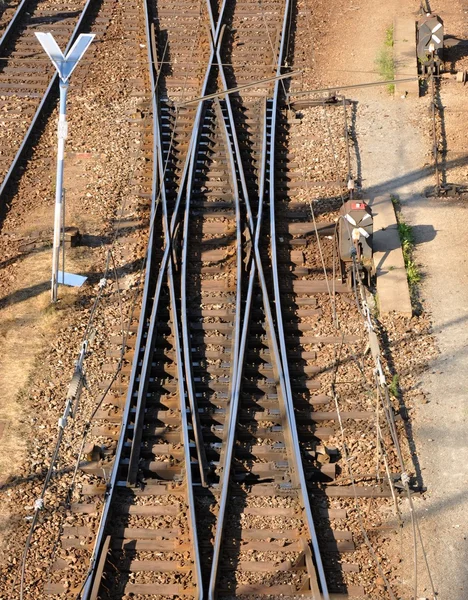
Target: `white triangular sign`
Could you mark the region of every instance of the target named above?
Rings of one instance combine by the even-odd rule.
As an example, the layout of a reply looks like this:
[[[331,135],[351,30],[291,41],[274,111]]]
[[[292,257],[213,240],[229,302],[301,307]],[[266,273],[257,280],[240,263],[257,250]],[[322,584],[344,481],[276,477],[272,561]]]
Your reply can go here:
[[[62,81],[67,81],[94,38],[96,34],[80,34],[70,50],[65,57],[51,33],[36,32],[35,35],[54,65]]]

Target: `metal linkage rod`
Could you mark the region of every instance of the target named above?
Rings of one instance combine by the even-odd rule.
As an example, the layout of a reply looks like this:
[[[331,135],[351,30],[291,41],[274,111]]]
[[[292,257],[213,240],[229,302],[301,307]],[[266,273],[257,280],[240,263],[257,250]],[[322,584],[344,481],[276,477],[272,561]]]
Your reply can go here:
[[[332,87],[307,90],[287,93],[287,97],[290,102],[295,102],[290,98],[295,97],[305,96],[307,95],[325,92],[335,92],[339,90],[364,88],[368,87],[392,84],[415,81],[420,79],[417,77],[408,77],[410,78],[396,79],[383,81],[369,82],[361,84],[358,84],[342,86],[339,85]]]
[[[239,86],[232,88],[225,87],[222,91],[203,96],[178,104],[178,106],[186,106],[210,99],[221,98],[227,97],[231,94],[248,88],[257,87],[280,80],[290,78],[302,74],[301,70],[281,74],[277,76],[260,80]],[[217,64],[221,70],[225,65],[219,60]]]

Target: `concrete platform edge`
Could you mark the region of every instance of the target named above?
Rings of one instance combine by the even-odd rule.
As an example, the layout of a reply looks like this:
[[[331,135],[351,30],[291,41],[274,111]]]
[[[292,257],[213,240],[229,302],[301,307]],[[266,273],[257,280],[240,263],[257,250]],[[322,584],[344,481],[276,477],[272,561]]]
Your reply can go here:
[[[382,195],[374,198],[370,203],[373,212],[374,224],[373,244],[374,248],[374,263],[377,281],[378,306],[381,314],[386,315],[394,313],[410,317],[412,316],[412,308],[409,288],[395,211],[390,195]]]
[[[416,51],[416,23],[414,18],[410,17],[395,17],[393,27],[393,52],[395,75],[395,79],[403,79],[411,77],[418,78],[418,73]],[[395,97],[405,98],[406,96],[419,97],[419,82],[416,78],[414,81],[409,81],[395,84]]]

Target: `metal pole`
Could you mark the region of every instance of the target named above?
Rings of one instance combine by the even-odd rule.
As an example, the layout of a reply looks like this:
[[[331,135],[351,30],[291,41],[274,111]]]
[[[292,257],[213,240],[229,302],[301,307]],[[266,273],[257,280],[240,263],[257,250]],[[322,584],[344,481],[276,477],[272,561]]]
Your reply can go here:
[[[56,182],[55,205],[54,230],[52,271],[51,292],[51,302],[57,302],[58,277],[58,272],[60,253],[60,238],[63,190],[64,158],[65,141],[67,136],[66,107],[67,94],[69,82],[60,80],[60,109],[58,127],[58,142],[57,165]]]
[[[62,285],[66,284],[65,283],[65,234],[66,212],[66,191],[67,190],[63,189],[62,200],[62,232],[61,236],[62,254]]]

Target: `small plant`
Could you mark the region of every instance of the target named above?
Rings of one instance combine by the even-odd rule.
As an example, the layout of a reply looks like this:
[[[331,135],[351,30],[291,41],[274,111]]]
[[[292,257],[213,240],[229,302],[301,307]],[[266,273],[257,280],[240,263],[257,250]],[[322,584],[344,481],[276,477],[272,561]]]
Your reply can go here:
[[[386,29],[386,33],[385,44],[388,48],[389,47],[393,48],[394,42],[394,30],[393,23],[391,26]]]
[[[386,30],[384,46],[379,52],[376,59],[376,65],[379,75],[385,80],[393,80],[395,75],[395,65],[393,55],[393,25]],[[389,84],[387,88],[390,93],[394,92],[394,84]]]
[[[386,46],[380,50],[376,60],[379,74],[382,78],[386,80],[390,80],[394,78],[394,64],[393,55]]]
[[[400,216],[398,220],[398,231],[401,243],[402,251],[406,269],[408,282],[412,291],[415,285],[419,283],[421,279],[421,274],[419,269],[413,259],[414,241],[414,236],[412,227],[403,221]]]
[[[418,267],[415,262],[411,260],[407,262],[406,266],[408,283],[410,284],[410,287],[413,287],[421,281],[421,275],[420,271]]]
[[[412,227],[400,219],[398,223],[398,231],[405,260],[406,261],[411,259],[411,256],[414,245],[414,237]]]
[[[399,394],[399,376],[400,375],[397,374],[393,375],[392,381],[389,385],[388,388],[389,392],[393,397],[397,398]]]

